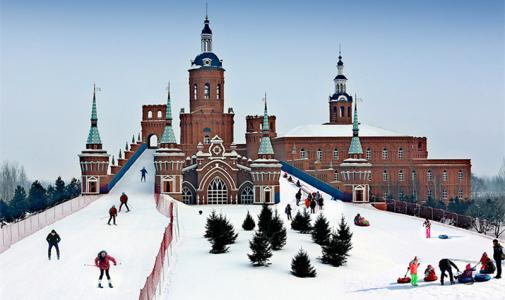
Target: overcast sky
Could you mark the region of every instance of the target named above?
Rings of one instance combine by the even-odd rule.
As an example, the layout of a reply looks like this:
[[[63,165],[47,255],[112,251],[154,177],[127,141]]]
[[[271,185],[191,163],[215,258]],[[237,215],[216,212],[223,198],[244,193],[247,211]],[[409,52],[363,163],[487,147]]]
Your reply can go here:
[[[231,1],[209,1],[209,17],[214,35],[213,50],[224,62],[226,80],[225,107],[233,106],[235,113],[235,141],[244,142],[245,115],[262,113],[261,97],[267,91],[270,113],[277,115],[277,129],[281,134],[298,125],[328,122],[328,95],[332,92],[339,46],[341,42],[349,92],[363,98],[360,109],[360,122],[416,136],[427,136],[430,158],[472,158],[472,172],[481,175],[495,175],[505,154],[505,46],[504,1],[280,1]],[[59,174],[66,179],[80,175],[77,155],[84,147],[88,133],[93,81],[103,90],[97,95],[99,128],[104,148],[116,156],[119,148],[140,131],[141,105],[164,103],[166,82],[171,81],[174,113],[188,106],[188,71],[191,61],[200,51],[200,37],[205,11],[205,1],[123,1],[3,0],[1,12],[1,73],[0,158],[24,164],[30,179],[54,180]],[[175,130],[179,141],[179,121],[176,113]]]

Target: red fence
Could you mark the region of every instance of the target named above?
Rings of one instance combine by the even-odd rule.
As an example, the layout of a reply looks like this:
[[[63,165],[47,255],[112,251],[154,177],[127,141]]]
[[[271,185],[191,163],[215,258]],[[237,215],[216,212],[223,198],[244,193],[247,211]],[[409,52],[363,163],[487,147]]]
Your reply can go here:
[[[174,218],[174,205],[167,197],[158,195],[156,197],[156,202],[157,208],[161,213],[169,218],[169,223],[164,232],[162,241],[155,262],[153,269],[147,278],[143,288],[140,291],[139,300],[150,300],[155,298],[157,292],[161,292],[162,277],[164,277],[164,266],[166,262],[168,265],[168,252],[174,237],[174,226],[173,222]]]

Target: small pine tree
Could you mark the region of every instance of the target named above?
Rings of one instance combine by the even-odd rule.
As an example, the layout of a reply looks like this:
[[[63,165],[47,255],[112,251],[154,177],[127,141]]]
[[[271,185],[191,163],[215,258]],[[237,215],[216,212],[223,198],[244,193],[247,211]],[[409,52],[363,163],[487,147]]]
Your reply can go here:
[[[282,249],[285,245],[287,236],[286,232],[286,228],[284,226],[283,222],[280,218],[277,213],[277,211],[275,211],[275,213],[270,225],[267,235],[270,241],[273,250],[278,250]]]
[[[261,231],[257,231],[254,236],[252,241],[249,242],[252,254],[247,254],[252,264],[256,266],[267,266],[271,263],[268,262],[272,254],[271,250],[271,246],[265,234]]]
[[[134,144],[135,144],[135,137],[133,133],[132,138],[132,139],[131,143]]]
[[[299,231],[301,227],[302,218],[303,218],[300,212],[300,210],[298,210],[296,214],[292,220],[291,225],[291,229],[294,230]]]
[[[213,210],[210,216],[207,218],[206,229],[204,236],[211,244],[212,248],[211,247],[210,253],[218,254],[219,253],[224,253],[228,251],[227,245],[234,243],[238,235],[234,230],[233,225],[232,226],[225,216],[216,214]]]
[[[329,244],[322,246],[322,262],[328,264],[338,267],[344,265],[347,261],[347,257],[349,256],[349,252],[352,248],[351,237],[352,239],[352,234],[350,231],[348,226],[345,221],[344,217],[342,217],[337,232],[333,232],[330,237]]]
[[[320,214],[316,220],[313,227],[311,235],[312,235],[312,240],[316,243],[320,245],[326,245],[328,242],[330,236],[331,230],[330,232],[329,224],[325,217],[321,214]]]
[[[291,273],[296,276],[299,277],[305,278],[306,277],[316,277],[316,271],[313,267],[310,262],[310,260],[306,252],[301,249],[300,249],[297,255],[292,259],[291,268]]]
[[[258,230],[263,232],[268,235],[269,228],[272,221],[272,211],[268,205],[264,204],[261,211],[259,216],[258,217]]]
[[[291,223],[291,228],[294,230],[300,231],[300,233],[309,233],[311,230],[311,219],[310,215],[306,209],[304,209],[303,214],[298,211]]]
[[[126,151],[130,150],[128,148],[128,142],[126,142],[125,147],[125,151]]]
[[[30,188],[28,198],[29,208],[30,212],[35,212],[39,211],[43,209],[47,206],[47,195],[46,190],[38,180],[37,180],[32,183],[32,184]]]
[[[121,159],[122,157],[122,151],[120,148],[118,158]]]
[[[141,140],[141,138],[140,133],[138,133],[137,140],[139,143]]]
[[[27,210],[29,206],[29,205],[26,192],[24,188],[23,187],[18,185],[16,188],[13,199],[9,202],[9,206],[10,216],[13,219],[17,219],[23,217]]]
[[[254,229],[256,225],[254,220],[248,211],[245,219],[242,225],[242,228],[247,231],[250,231]]]

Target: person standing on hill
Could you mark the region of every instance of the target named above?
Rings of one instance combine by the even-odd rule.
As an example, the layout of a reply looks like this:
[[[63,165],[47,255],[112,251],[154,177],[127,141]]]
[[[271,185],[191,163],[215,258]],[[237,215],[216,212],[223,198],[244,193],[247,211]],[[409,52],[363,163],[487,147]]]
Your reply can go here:
[[[113,220],[113,224],[116,225],[116,217],[118,212],[117,211],[116,207],[113,205],[109,210],[109,215],[110,217],[108,221],[108,225],[110,225],[111,220]]]
[[[296,205],[299,206],[299,203],[301,199],[302,195],[301,189],[299,189],[295,196],[296,200]]]
[[[292,218],[291,213],[292,209],[289,203],[288,203],[285,209],[285,214],[286,212],[287,218],[288,220],[292,220]]]
[[[310,205],[311,213],[315,213],[316,203],[316,202],[313,198],[310,202]]]
[[[146,179],[146,174],[148,174],[147,170],[146,170],[144,166],[140,171],[141,173],[141,182],[144,181],[145,183]]]
[[[417,256],[409,263],[409,267],[411,278],[411,282],[412,286],[417,286],[418,276],[417,271],[420,264],[418,260]]]
[[[101,284],[102,279],[105,272],[105,274],[108,280],[109,286],[109,288],[113,288],[110,275],[109,273],[110,265],[109,260],[110,262],[111,260],[116,267],[117,263],[114,257],[108,255],[106,251],[102,250],[103,251],[100,251],[95,259],[95,264],[100,270],[99,280],[98,284],[98,288],[104,288]]]
[[[59,260],[60,258],[60,254],[59,247],[58,245],[61,240],[60,236],[57,233],[54,229],[47,235],[46,240],[48,243],[48,259],[51,260],[51,256],[52,248],[55,247],[57,255],[57,259]]]
[[[119,212],[120,212],[123,205],[125,205],[125,206],[127,210],[128,213],[130,210],[127,203],[128,199],[128,196],[123,192],[121,196],[120,197],[120,201],[121,203],[119,208]]]
[[[454,277],[452,271],[452,267],[454,267],[459,273],[459,268],[457,267],[455,263],[448,259],[444,258],[439,261],[439,266],[441,273],[440,277],[441,285],[444,285],[444,277],[447,275],[444,273],[448,272],[450,280],[451,285],[455,283],[454,281]]]
[[[499,243],[497,239],[494,239],[493,242],[493,257],[496,263],[497,273],[495,277],[496,279],[500,279],[501,277],[502,271],[502,267],[501,265],[504,258],[503,248],[501,244]]]
[[[431,223],[428,218],[426,218],[423,224],[423,225],[426,229],[426,238],[431,238]]]

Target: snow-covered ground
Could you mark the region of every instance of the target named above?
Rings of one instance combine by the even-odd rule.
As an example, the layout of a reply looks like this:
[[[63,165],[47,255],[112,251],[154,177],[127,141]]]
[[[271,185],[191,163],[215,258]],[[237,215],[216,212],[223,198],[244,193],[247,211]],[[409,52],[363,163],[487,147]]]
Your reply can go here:
[[[347,265],[339,268],[322,264],[318,259],[321,255],[320,246],[312,242],[310,236],[297,233],[291,230],[283,212],[287,202],[295,207],[294,195],[297,188],[281,178],[281,203],[275,207],[284,218],[288,231],[287,245],[281,251],[274,251],[270,267],[252,267],[247,257],[252,232],[242,231],[241,225],[248,209],[253,216],[258,216],[261,206],[193,206],[179,205],[181,240],[176,247],[174,257],[171,261],[170,281],[165,288],[163,299],[179,300],[186,299],[291,299],[484,299],[505,299],[505,283],[504,279],[469,285],[458,284],[441,286],[439,282],[426,283],[420,280],[418,287],[396,284],[396,279],[404,275],[409,261],[416,255],[421,259],[420,275],[429,263],[435,266],[439,276],[438,261],[442,258],[452,258],[461,269],[470,261],[473,265],[484,251],[492,254],[492,243],[490,239],[471,232],[436,223],[432,227],[432,236],[436,237],[440,234],[447,234],[451,239],[425,238],[421,219],[403,215],[379,211],[367,205],[356,205],[328,200],[329,196],[325,194],[326,204],[323,212],[335,229],[342,213],[350,225],[353,235],[353,247]],[[237,241],[226,254],[209,254],[210,244],[203,238],[206,216],[213,210],[224,213],[232,222],[239,234]],[[295,277],[290,274],[291,259],[300,248],[307,250],[313,264],[317,270],[317,277],[304,279]],[[358,212],[370,221],[371,227],[357,227],[351,224],[354,216]],[[197,210],[204,210],[200,216]]]
[[[138,299],[139,292],[152,269],[168,219],[160,214],[156,209],[153,193],[154,182],[153,150],[146,150],[139,158],[112,191],[80,211],[57,222],[17,243],[0,255],[0,299],[13,300],[30,299]],[[105,250],[121,264],[111,267],[112,281],[114,285],[113,290],[106,287],[107,280],[104,275],[105,289],[97,289],[99,270],[93,266],[85,266],[85,264],[94,265],[94,259],[100,250]],[[109,208],[114,204],[119,208],[119,195],[125,191],[129,197],[128,203],[131,211],[126,214],[124,206],[117,218],[117,226],[107,226]],[[46,235],[54,228],[62,238],[60,245],[61,259],[57,261],[54,248],[51,262],[47,258],[47,248]],[[144,166],[148,171],[147,182],[140,182],[140,170]]]

